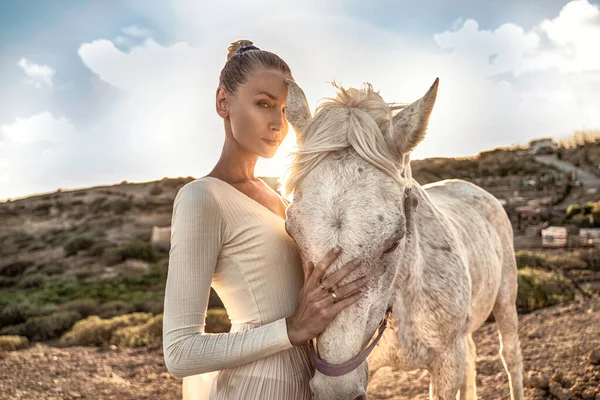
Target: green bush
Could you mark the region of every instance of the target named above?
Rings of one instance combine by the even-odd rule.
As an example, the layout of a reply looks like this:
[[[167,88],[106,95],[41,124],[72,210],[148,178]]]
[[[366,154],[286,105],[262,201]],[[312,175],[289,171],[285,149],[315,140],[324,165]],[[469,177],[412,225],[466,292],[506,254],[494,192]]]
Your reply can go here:
[[[124,261],[128,259],[136,259],[145,261],[152,262],[156,261],[156,255],[149,242],[135,241],[120,248],[121,261]]]
[[[110,343],[113,335],[118,329],[131,326],[135,326],[144,324],[152,318],[152,314],[142,313],[132,313],[134,314],[125,315],[109,319],[102,319],[97,316],[91,316],[83,320],[79,321],[73,326],[71,330],[63,335],[60,340],[61,346],[101,346]]]
[[[130,210],[131,210],[132,206],[132,202],[128,199],[114,199],[110,204],[110,210],[116,214],[120,215],[125,213]]]
[[[0,351],[13,351],[21,349],[28,347],[29,343],[28,339],[26,337],[18,336],[0,336]]]
[[[19,336],[25,336],[25,323],[20,323],[22,324],[12,325],[6,326],[0,329],[0,335]]]
[[[149,191],[149,194],[154,196],[155,195],[159,195],[163,193],[163,189],[159,186],[157,185],[155,185],[151,187]]]
[[[16,261],[0,266],[0,276],[11,277],[17,277],[23,274],[27,268],[33,265],[33,262],[27,261]]]
[[[72,327],[74,323],[82,318],[80,314],[74,311],[61,311],[51,315],[34,317],[29,319],[25,322],[25,335],[32,341],[43,341],[57,338]]]
[[[48,275],[41,273],[33,273],[33,274],[25,276],[20,279],[18,283],[18,287],[25,289],[36,288],[41,288],[45,286],[48,281],[50,277]]]
[[[34,314],[34,307],[27,301],[21,301],[19,302],[9,303],[0,310],[0,327],[19,324],[25,322],[28,318]]]
[[[546,257],[540,254],[528,251],[519,251],[515,253],[518,268],[521,269],[528,267],[535,268],[541,268],[547,266],[547,262]]]
[[[567,253],[559,255],[550,257],[547,259],[548,263],[562,270],[581,269],[585,269],[589,264],[578,255]]]
[[[565,213],[567,218],[569,219],[578,214],[582,212],[581,206],[578,204],[572,204],[568,206]]]
[[[206,316],[205,323],[205,332],[212,333],[229,332],[231,325],[229,318],[225,309],[217,308],[213,309],[209,309]]]
[[[83,236],[73,236],[64,246],[64,252],[66,257],[72,256],[77,254],[80,250],[86,250],[92,247],[96,242],[91,238]]]
[[[97,315],[103,319],[110,318],[126,314],[129,314],[135,311],[135,307],[132,303],[118,300],[114,300],[103,304],[99,307]]]
[[[574,300],[575,295],[574,290],[568,286],[562,277],[558,277],[554,274],[543,270],[526,267],[518,271],[518,285],[517,308],[520,313],[526,313],[538,309]]]
[[[8,288],[14,286],[17,281],[17,278],[13,277],[10,277],[0,276],[0,288]]]
[[[116,330],[112,336],[110,343],[120,347],[154,347],[159,346],[162,342],[162,337],[163,315],[161,314],[152,318],[143,325],[124,327]]]
[[[98,315],[100,307],[97,301],[90,299],[78,299],[63,304],[58,307],[58,311],[74,311],[80,314],[82,318],[86,318],[91,315]]]

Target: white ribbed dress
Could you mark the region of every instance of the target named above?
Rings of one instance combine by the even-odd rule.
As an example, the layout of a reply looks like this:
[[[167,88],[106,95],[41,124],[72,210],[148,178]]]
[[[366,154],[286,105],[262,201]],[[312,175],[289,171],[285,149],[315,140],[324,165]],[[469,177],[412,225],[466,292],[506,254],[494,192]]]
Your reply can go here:
[[[313,372],[305,346],[292,346],[288,338],[285,319],[296,311],[299,292],[303,283],[302,266],[296,245],[286,232],[283,219],[224,181],[211,177],[203,177],[187,184],[181,188],[175,199],[171,227],[171,246],[164,304],[163,345],[166,366],[174,377],[188,377],[213,371],[219,371],[212,381],[209,398],[213,400],[264,399],[312,399],[308,383]],[[230,333],[214,334],[203,333],[211,284],[223,302],[231,319],[232,327]],[[187,384],[184,396],[194,399],[194,387]],[[198,387],[199,393],[207,389]],[[197,379],[189,382],[203,382]]]

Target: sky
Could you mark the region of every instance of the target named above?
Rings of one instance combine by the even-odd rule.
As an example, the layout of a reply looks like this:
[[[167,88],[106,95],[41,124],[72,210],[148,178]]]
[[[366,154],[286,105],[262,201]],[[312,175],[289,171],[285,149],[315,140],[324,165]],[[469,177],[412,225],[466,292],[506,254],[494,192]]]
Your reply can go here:
[[[0,0],[0,201],[41,193],[129,181],[140,182],[180,176],[201,177],[209,172],[219,158],[224,138],[223,122],[214,110],[214,96],[230,42],[250,38],[260,48],[278,53],[290,66],[296,81],[304,90],[313,111],[322,98],[334,96],[333,81],[346,87],[359,87],[369,81],[388,102],[410,103],[421,97],[439,76],[439,91],[425,140],[416,148],[411,158],[470,156],[494,147],[518,145],[540,137],[568,138],[577,129],[600,129],[600,0],[518,0],[492,1],[470,0],[371,0],[288,0],[222,1],[172,0]],[[296,140],[291,133],[272,160],[258,160],[257,176],[281,176]]]

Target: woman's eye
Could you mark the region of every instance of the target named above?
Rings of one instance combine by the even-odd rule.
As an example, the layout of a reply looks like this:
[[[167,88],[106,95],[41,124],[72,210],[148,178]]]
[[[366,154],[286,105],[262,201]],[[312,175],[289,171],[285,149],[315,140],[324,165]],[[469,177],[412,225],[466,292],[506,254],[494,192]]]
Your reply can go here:
[[[264,108],[270,108],[270,104],[264,101],[262,101],[258,103],[259,107]]]
[[[384,254],[390,253],[391,252],[398,246],[399,242],[395,242],[392,246],[385,251],[384,250]]]

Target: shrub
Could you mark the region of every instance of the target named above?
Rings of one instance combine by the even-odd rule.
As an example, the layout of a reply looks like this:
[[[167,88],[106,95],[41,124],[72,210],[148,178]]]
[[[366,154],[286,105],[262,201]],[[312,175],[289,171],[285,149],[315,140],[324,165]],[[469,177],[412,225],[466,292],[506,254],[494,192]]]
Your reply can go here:
[[[13,277],[10,277],[0,276],[0,288],[6,288],[14,286],[14,285],[17,281],[17,278]]]
[[[90,248],[95,244],[94,240],[88,237],[82,236],[73,236],[64,246],[64,252],[66,257],[72,256],[77,254],[80,250],[86,250]]]
[[[99,307],[97,315],[102,318],[111,318],[122,315],[131,313],[135,311],[135,306],[131,303],[118,300],[114,300],[103,304]]]
[[[22,324],[12,325],[6,326],[0,329],[0,335],[19,336],[25,336],[25,323],[20,323]]]
[[[21,302],[10,303],[1,309],[0,314],[0,327],[19,324],[25,322],[28,318],[34,314],[34,307],[27,301],[19,301]]]
[[[32,341],[43,341],[57,338],[72,327],[75,322],[81,319],[81,315],[77,312],[73,311],[61,311],[51,315],[34,317],[29,319],[25,322],[25,335]]]
[[[63,335],[60,340],[61,346],[99,346],[111,343],[112,334],[117,330],[124,327],[140,325],[149,321],[153,316],[145,313],[132,313],[134,314],[125,315],[109,319],[102,319],[97,316],[91,316],[76,323],[71,330]]]
[[[149,313],[154,315],[163,314],[164,302],[163,300],[148,301],[146,300],[144,301],[138,301],[134,303],[134,312],[142,312]]]
[[[21,349],[28,347],[29,343],[28,339],[26,337],[18,336],[0,336],[0,351],[13,351]]]
[[[549,272],[542,270],[527,267],[518,271],[518,285],[517,308],[520,313],[527,313],[542,308],[573,300],[575,295],[573,289],[569,287],[563,279]]]
[[[156,255],[149,242],[135,241],[120,248],[119,253],[121,257],[121,261],[124,261],[130,258],[135,259],[151,262],[156,261]]]
[[[588,263],[577,255],[568,253],[559,255],[550,257],[547,259],[548,263],[563,270],[580,269],[585,269]]]
[[[155,185],[151,187],[149,191],[149,194],[154,196],[155,195],[159,195],[163,193],[163,189],[159,186],[157,185]]]
[[[214,309],[209,309],[206,316],[205,323],[205,332],[210,333],[214,333],[227,332],[231,329],[231,324],[225,309],[216,308]]]
[[[35,273],[22,277],[18,283],[18,287],[25,289],[36,288],[41,288],[45,286],[49,278],[49,276],[45,274],[41,273]]]
[[[57,308],[61,311],[74,311],[80,314],[82,318],[86,318],[91,315],[98,315],[99,309],[99,305],[95,300],[91,299],[77,299],[61,305]]]
[[[110,204],[110,210],[119,215],[124,213],[128,211],[132,208],[132,203],[130,200],[126,199],[114,199]]]
[[[22,275],[25,270],[29,267],[33,265],[33,262],[27,261],[16,261],[11,263],[0,266],[0,276],[11,277],[16,277]]]
[[[578,204],[573,204],[569,205],[565,212],[566,216],[568,219],[582,212],[581,206]]]
[[[112,336],[110,343],[120,347],[152,347],[159,346],[162,342],[162,335],[163,315],[161,314],[152,318],[143,325],[124,327],[116,330]]]
[[[521,269],[528,267],[533,268],[542,268],[547,266],[547,260],[543,255],[536,253],[528,251],[519,251],[515,254],[518,268]]]

